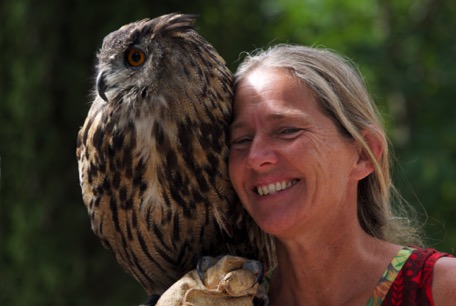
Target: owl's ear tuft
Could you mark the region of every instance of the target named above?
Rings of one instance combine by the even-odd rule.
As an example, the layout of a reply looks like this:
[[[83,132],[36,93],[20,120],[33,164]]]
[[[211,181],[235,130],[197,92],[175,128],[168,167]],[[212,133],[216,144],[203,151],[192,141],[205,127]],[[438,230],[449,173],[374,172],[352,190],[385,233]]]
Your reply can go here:
[[[183,14],[171,13],[173,14],[164,15],[157,19],[152,20],[151,23],[154,22],[154,26],[153,30],[154,32],[172,36],[194,29],[194,25],[197,15],[189,14]]]

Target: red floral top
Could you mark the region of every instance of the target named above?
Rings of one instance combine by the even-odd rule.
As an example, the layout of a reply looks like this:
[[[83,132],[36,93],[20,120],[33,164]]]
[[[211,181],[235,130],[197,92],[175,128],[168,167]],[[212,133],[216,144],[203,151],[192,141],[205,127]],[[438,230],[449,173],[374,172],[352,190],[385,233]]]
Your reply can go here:
[[[432,249],[428,249],[416,248],[411,254],[396,277],[383,300],[381,306],[413,306],[417,305],[424,306],[430,306],[434,305],[432,294],[432,285],[433,268],[437,260],[442,257],[452,256]]]

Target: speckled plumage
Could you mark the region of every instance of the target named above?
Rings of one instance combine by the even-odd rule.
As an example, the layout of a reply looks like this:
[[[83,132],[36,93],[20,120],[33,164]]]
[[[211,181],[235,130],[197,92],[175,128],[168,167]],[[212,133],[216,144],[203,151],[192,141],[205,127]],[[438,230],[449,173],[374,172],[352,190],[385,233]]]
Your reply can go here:
[[[204,255],[215,256],[228,253],[263,260],[267,265],[271,264],[271,239],[261,232],[243,209],[236,196],[229,181],[227,167],[228,146],[227,142],[232,110],[232,75],[214,48],[193,30],[193,15],[169,14],[151,20],[147,19],[129,24],[106,36],[98,56],[98,70],[93,102],[77,139],[77,154],[83,199],[89,214],[93,231],[114,254],[119,264],[142,285],[148,294],[160,294],[187,272],[195,267],[196,259]]]

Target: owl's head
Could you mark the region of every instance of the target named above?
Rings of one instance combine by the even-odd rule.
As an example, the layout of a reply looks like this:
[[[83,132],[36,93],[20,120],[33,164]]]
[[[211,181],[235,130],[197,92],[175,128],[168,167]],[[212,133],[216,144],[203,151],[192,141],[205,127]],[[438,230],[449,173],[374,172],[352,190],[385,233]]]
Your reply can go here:
[[[103,44],[98,56],[98,67],[96,83],[96,94],[107,102],[142,100],[151,95],[164,97],[177,94],[188,93],[188,88],[198,87],[201,92],[203,89],[201,83],[215,76],[229,79],[231,76],[222,59],[211,45],[193,30],[194,16],[181,14],[169,14],[153,19],[146,19],[125,25],[118,30],[111,33],[104,38]],[[209,78],[207,74],[212,74]]]

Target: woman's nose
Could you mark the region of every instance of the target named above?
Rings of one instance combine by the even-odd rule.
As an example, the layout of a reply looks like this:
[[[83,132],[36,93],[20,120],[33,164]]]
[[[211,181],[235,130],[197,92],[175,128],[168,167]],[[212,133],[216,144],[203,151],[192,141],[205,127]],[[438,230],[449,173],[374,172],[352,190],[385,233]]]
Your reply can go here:
[[[262,137],[255,137],[252,141],[249,151],[247,163],[249,167],[255,170],[266,170],[273,166],[277,163],[278,158],[276,153],[271,143]]]

